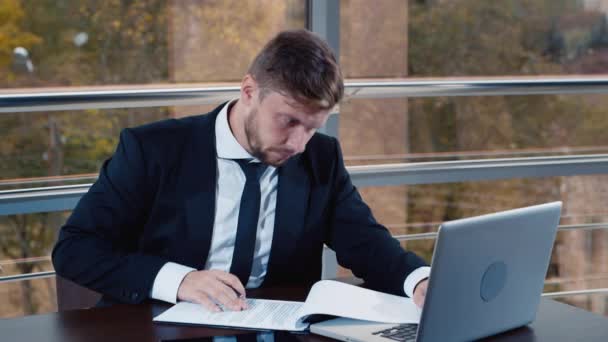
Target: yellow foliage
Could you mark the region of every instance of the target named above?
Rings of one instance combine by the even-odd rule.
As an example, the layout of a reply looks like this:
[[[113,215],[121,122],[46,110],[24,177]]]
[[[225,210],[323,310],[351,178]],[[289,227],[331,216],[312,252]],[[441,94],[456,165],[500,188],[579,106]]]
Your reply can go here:
[[[7,69],[10,65],[13,51],[16,47],[21,46],[27,49],[31,49],[31,47],[42,42],[41,38],[29,32],[25,31],[20,27],[24,16],[24,13],[19,0],[2,0],[0,3],[0,75],[4,74],[6,78],[11,76]]]
[[[24,13],[18,0],[5,0],[0,3],[0,25],[10,22],[16,22],[20,21],[23,17]]]

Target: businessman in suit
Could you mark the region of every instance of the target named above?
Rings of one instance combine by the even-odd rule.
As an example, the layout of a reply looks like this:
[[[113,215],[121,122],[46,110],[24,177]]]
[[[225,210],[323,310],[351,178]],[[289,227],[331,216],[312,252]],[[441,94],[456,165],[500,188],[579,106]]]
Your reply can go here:
[[[103,164],[97,181],[82,198],[61,230],[52,255],[57,274],[103,294],[102,303],[137,303],[151,298],[174,303],[183,300],[199,303],[211,310],[220,310],[219,305],[232,310],[246,309],[245,288],[284,285],[291,283],[308,284],[320,279],[323,245],[327,243],[336,253],[339,264],[350,269],[373,289],[393,294],[411,296],[420,307],[424,299],[429,269],[418,256],[403,249],[384,227],[378,224],[348,177],[338,140],[315,132],[326,123],[330,110],[342,99],[344,87],[341,73],[333,53],[324,41],[306,30],[281,32],[267,44],[255,59],[241,82],[240,96],[203,115],[163,121],[123,130],[115,154]]]

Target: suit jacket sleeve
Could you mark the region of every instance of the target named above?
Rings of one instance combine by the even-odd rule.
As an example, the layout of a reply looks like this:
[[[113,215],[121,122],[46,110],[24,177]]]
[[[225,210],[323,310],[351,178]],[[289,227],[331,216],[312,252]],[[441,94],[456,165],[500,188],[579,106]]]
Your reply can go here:
[[[144,225],[154,191],[148,175],[145,157],[140,144],[133,132],[127,129],[121,133],[119,145],[114,155],[103,164],[98,179],[80,201],[67,222],[62,228],[52,254],[53,263],[57,274],[121,302],[136,303],[143,301],[149,294],[156,275],[160,269],[167,261],[160,257],[142,254],[137,251],[138,237]]]
[[[356,188],[352,183],[344,164],[341,150],[338,142],[335,139],[335,190],[333,191],[331,221],[327,244],[336,252],[338,263],[344,267],[351,269],[356,276],[362,278],[371,289],[403,296],[404,292],[403,288],[405,279],[410,273],[419,267],[425,266],[425,262],[415,254],[404,250],[385,227],[377,223],[369,207],[365,204]]]

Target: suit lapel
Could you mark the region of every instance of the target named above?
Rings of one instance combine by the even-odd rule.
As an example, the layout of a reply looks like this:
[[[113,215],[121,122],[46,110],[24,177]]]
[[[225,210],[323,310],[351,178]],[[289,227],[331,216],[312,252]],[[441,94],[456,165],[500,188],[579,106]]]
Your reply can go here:
[[[215,140],[215,120],[221,106],[213,112],[197,120],[195,124],[194,139],[189,151],[191,155],[187,156],[185,160],[192,160],[185,169],[183,173],[184,179],[189,181],[185,199],[187,223],[188,248],[184,254],[186,264],[199,269],[203,269],[210,249],[212,237],[215,215],[217,172],[217,162]]]
[[[298,243],[298,238],[304,228],[310,192],[310,177],[304,164],[304,159],[299,155],[287,161],[279,170],[279,178],[275,217],[275,224],[268,268],[268,273],[267,278],[273,270],[279,270],[285,267],[289,262],[289,257],[296,248]]]
[[[185,202],[189,241],[187,250],[183,255],[183,263],[199,269],[203,269],[207,259],[211,244],[215,215],[217,172],[217,155],[215,143],[215,120],[223,104],[208,115],[198,118],[195,124],[194,141],[191,145],[186,160],[192,160],[182,173],[183,180],[189,180]],[[289,265],[289,258],[297,247],[298,239],[302,234],[309,205],[311,179],[302,154],[292,158],[279,168],[279,179],[275,218],[275,223],[267,276],[274,270],[279,270]]]

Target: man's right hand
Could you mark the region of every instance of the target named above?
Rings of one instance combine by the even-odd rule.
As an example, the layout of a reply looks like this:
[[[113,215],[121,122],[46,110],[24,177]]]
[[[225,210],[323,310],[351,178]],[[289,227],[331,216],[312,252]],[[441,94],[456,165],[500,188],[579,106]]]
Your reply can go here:
[[[178,288],[177,299],[200,304],[214,312],[222,311],[218,304],[230,310],[239,311],[247,309],[244,287],[235,275],[223,271],[215,270],[204,270],[200,271],[193,271],[187,274]]]

